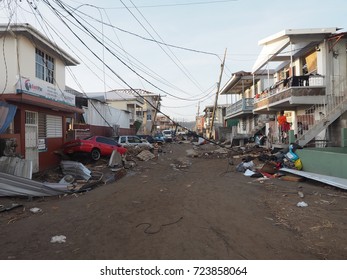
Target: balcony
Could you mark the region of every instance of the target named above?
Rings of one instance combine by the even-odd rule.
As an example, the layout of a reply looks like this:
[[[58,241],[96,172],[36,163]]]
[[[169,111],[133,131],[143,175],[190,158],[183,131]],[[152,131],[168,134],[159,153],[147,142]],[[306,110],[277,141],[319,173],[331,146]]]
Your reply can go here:
[[[226,118],[230,118],[247,114],[252,114],[253,107],[253,103],[254,99],[252,98],[244,98],[240,100],[226,108]]]
[[[311,76],[296,76],[285,79],[278,82],[276,84],[265,90],[261,94],[257,94],[254,99],[254,111],[258,113],[262,112],[264,113],[270,109],[288,108],[302,104],[314,104],[324,98],[325,92],[325,80],[324,76],[313,75]]]

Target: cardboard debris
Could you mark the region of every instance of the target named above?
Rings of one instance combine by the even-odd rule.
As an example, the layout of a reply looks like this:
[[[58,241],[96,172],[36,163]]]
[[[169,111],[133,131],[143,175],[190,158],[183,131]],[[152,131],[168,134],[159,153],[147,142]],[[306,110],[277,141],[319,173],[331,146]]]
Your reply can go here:
[[[287,181],[297,182],[301,182],[305,180],[303,177],[296,176],[290,175],[286,175],[279,178],[282,180]]]
[[[137,155],[137,159],[138,158],[143,161],[147,161],[151,159],[154,159],[155,158],[154,154],[147,150],[143,150],[142,152]]]
[[[276,163],[268,162],[266,162],[262,167],[260,170],[261,173],[275,174],[278,170],[276,168]]]

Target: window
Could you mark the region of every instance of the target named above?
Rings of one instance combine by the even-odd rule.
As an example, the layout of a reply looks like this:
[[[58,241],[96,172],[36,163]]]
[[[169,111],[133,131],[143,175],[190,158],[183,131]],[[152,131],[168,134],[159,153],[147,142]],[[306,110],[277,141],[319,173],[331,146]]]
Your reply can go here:
[[[59,138],[63,136],[63,130],[62,121],[62,117],[60,116],[46,115],[46,132],[47,138]]]
[[[45,138],[47,137],[47,133],[46,129],[47,125],[46,118],[46,114],[42,113],[39,113],[38,116],[38,137],[41,138]]]
[[[247,127],[247,122],[246,118],[243,118],[242,121],[242,130],[245,131],[246,131]]]
[[[147,110],[147,120],[150,121],[152,120],[151,111],[149,110]]]
[[[52,84],[54,83],[54,58],[45,53],[38,49],[36,49],[35,61],[36,65],[35,73],[37,78],[48,82]]]
[[[116,146],[116,142],[111,139],[110,139],[103,137],[97,137],[96,140],[96,142],[102,143],[104,144]]]
[[[63,137],[63,121],[62,117],[58,116],[47,115],[43,113],[39,113],[38,122],[38,128],[39,138],[56,138]]]
[[[36,112],[32,112],[26,111],[25,114],[25,124],[33,125],[37,125],[37,114]]]

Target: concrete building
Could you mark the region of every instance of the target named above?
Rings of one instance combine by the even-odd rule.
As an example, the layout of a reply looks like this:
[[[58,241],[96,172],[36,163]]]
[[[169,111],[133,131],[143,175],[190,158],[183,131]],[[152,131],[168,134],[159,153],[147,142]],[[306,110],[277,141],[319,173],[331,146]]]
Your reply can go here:
[[[262,40],[258,44],[264,46],[252,69],[252,73],[268,73],[269,78],[268,87],[257,87],[261,89],[255,95],[253,113],[258,114],[278,114],[280,110],[284,112],[291,127],[293,141],[297,141],[300,145],[321,146],[341,146],[341,129],[346,123],[347,117],[346,113],[347,85],[347,61],[346,48],[347,38],[346,33],[339,33],[337,28],[316,28],[314,29],[287,29]],[[272,137],[274,145],[284,143],[276,120],[267,123],[267,131],[273,133]],[[258,84],[265,81],[257,81]],[[272,69],[271,74],[268,69]],[[287,143],[290,136],[288,135]]]
[[[75,96],[65,91],[65,66],[76,66],[79,62],[34,28],[28,24],[18,24],[14,25],[0,25],[0,70],[1,100],[5,105],[0,107],[1,112],[8,105],[12,105],[15,111],[12,119],[7,119],[6,126],[0,135],[1,139],[15,139],[17,146],[16,152],[25,158],[32,161],[33,173],[60,163],[60,157],[54,154],[55,150],[59,149],[66,139],[67,131],[67,123],[71,123],[75,113],[84,113],[81,109],[75,108]]]

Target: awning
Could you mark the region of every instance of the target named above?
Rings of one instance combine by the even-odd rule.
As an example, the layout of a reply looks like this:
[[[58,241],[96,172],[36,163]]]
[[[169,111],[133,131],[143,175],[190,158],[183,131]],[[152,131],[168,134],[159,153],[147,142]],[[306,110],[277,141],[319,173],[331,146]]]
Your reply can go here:
[[[257,74],[257,73],[253,75],[252,73],[243,71],[238,71],[240,72],[233,73],[231,78],[229,80],[224,86],[220,92],[220,95],[229,94],[243,94],[245,90],[249,89],[253,85],[254,81],[255,83],[261,79],[261,77],[266,77],[266,75],[262,74]],[[271,74],[273,73],[271,70]]]
[[[6,103],[7,102],[0,101],[0,134],[5,132],[9,126],[11,122],[12,122],[16,112],[17,108],[17,106]]]
[[[277,56],[278,54],[288,46],[290,42],[290,38],[286,36],[286,38],[268,43],[264,44],[260,54],[257,59],[252,69],[252,73],[254,73],[260,69],[267,63],[270,61],[284,61],[290,59],[290,56]]]
[[[28,104],[35,105],[41,107],[53,109],[56,111],[58,111],[70,113],[78,113],[82,114],[84,112],[83,109],[77,108],[77,107],[46,99],[34,96],[27,94],[22,93],[24,94],[18,93],[20,94],[7,94],[3,97],[8,101],[9,101],[22,104]]]
[[[251,73],[242,71],[238,71],[240,72],[233,73],[232,77],[229,80],[224,86],[220,92],[221,95],[226,94],[238,94],[243,93],[243,91],[253,85],[253,77]]]

